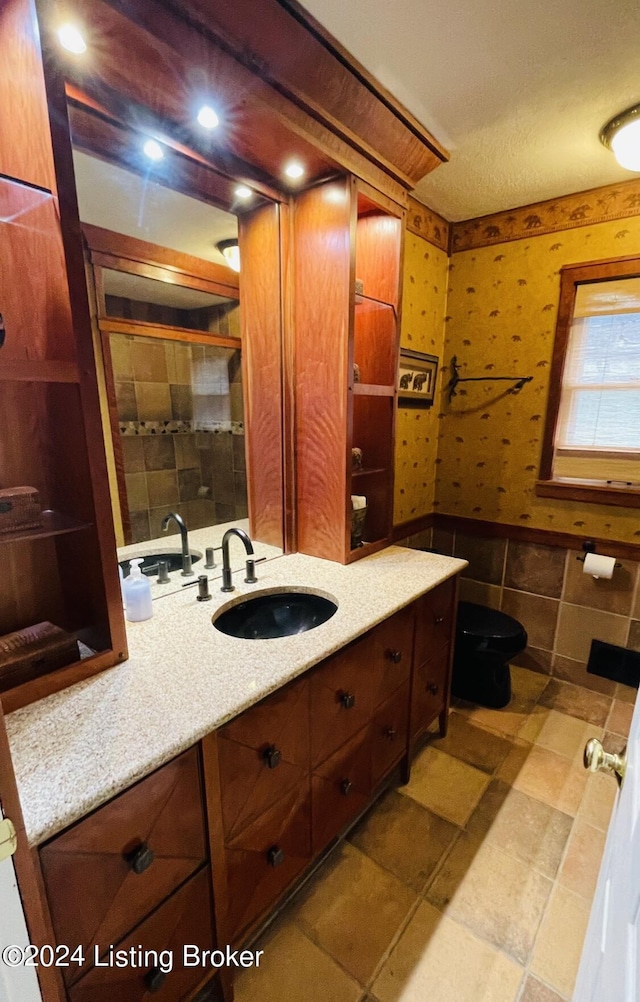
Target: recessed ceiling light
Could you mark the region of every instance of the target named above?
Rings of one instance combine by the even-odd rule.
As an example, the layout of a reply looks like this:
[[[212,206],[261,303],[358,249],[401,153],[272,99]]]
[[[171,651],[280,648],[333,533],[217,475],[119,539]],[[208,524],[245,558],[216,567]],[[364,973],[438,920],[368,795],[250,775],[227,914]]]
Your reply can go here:
[[[252,197],[253,193],[251,189],[244,185],[240,185],[235,188],[234,193],[237,198],[243,200],[247,200]]]
[[[209,129],[215,129],[219,124],[219,118],[215,111],[208,105],[203,105],[198,112],[197,116],[197,120],[202,127]]]
[[[154,139],[150,139],[145,142],[143,149],[146,156],[153,161],[160,161],[164,156],[163,150],[158,142]]]
[[[78,28],[72,24],[66,23],[59,28],[57,32],[59,41],[63,48],[71,53],[79,55],[85,53],[87,48],[86,44]]]
[[[612,151],[619,164],[624,168],[633,171],[640,171],[640,105],[636,105],[617,115],[606,124],[601,131],[600,138],[604,145]]]
[[[299,179],[304,176],[305,171],[301,164],[297,162],[291,162],[285,169],[284,174],[289,178],[295,180]]]

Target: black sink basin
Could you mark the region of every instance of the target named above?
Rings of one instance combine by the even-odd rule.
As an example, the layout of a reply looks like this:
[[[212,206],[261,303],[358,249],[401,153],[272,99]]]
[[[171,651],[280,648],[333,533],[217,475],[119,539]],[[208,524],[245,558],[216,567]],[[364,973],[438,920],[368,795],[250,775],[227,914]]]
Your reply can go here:
[[[227,635],[242,639],[271,639],[294,635],[305,632],[323,624],[337,612],[337,604],[329,599],[319,595],[305,592],[286,591],[277,593],[261,594],[236,604],[212,620],[215,628]]]
[[[158,572],[158,565],[159,561],[167,561],[169,572],[182,569],[182,556],[181,552],[172,552],[170,553],[155,553],[140,555],[143,556],[143,561],[140,566],[142,573],[148,576],[156,576]],[[130,559],[137,559],[135,555],[119,562],[125,578],[129,576],[130,570]],[[202,555],[190,550],[193,564],[201,560]]]

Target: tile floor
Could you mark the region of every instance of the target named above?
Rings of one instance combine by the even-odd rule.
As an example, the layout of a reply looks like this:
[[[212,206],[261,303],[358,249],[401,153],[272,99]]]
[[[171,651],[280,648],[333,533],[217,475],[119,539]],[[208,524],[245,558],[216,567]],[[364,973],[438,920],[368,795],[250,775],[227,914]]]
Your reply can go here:
[[[610,744],[624,745],[634,691],[621,689],[615,699],[520,668],[512,668],[514,697],[506,710],[490,710],[459,703],[452,709],[447,739],[434,738],[417,757],[408,786],[388,791],[264,935],[259,945],[265,952],[260,969],[242,972],[236,983],[236,1002],[432,1002],[564,1002],[571,997],[616,786],[611,777],[586,774],[580,759],[587,737],[606,734]]]

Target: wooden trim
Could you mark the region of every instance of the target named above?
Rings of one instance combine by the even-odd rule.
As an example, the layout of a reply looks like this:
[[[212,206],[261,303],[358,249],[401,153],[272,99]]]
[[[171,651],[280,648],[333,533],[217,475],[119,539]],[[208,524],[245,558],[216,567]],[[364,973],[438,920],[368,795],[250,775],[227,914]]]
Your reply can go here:
[[[96,675],[106,669],[113,667],[118,663],[126,660],[128,656],[125,642],[119,647],[114,644],[114,650],[107,650],[35,679],[5,692],[0,695],[0,706],[7,714]],[[113,559],[116,560],[116,551],[114,542]],[[120,592],[120,609],[122,609],[122,600]],[[126,631],[122,632],[126,641]]]
[[[620,183],[604,186],[458,222],[452,223],[452,252],[458,252],[558,232],[579,227],[629,218],[640,214],[640,177]]]
[[[391,539],[393,543],[424,531],[432,527],[437,516],[433,512],[420,517],[400,523],[394,525],[392,530]]]
[[[406,229],[448,254],[451,235],[453,225],[433,210],[409,196]]]
[[[101,333],[113,333],[156,338],[224,347],[240,350],[242,349],[242,339],[238,338],[200,332],[143,321],[120,320],[113,318],[99,318],[98,326]]]
[[[142,264],[157,268],[159,280],[167,280],[162,277],[167,271],[184,276],[186,286],[238,299],[239,279],[235,271],[216,262],[209,262],[191,255],[89,224],[81,223],[82,231],[90,251],[92,261],[103,266],[154,277],[151,273],[136,270],[132,267],[122,268],[122,261]],[[190,279],[197,279],[193,284]]]
[[[110,332],[99,329],[100,346],[102,351],[104,377],[107,406],[109,417],[109,427],[113,452],[121,522],[125,545],[131,543],[131,523],[125,473],[124,458],[119,426],[120,425],[118,412],[115,379],[109,334]]]
[[[283,500],[284,534],[283,548],[285,553],[297,553],[296,457],[296,368],[294,314],[295,309],[293,235],[293,205],[280,205],[280,228],[282,347],[283,462]]]
[[[521,542],[531,543],[577,550],[582,550],[583,543],[587,538],[593,541],[603,551],[619,559],[640,560],[640,543],[636,544],[585,535],[577,535],[556,531],[469,518],[461,516],[454,516],[437,513],[433,516],[435,529],[446,529],[489,538],[506,538]]]
[[[631,488],[616,488],[604,483],[593,483],[564,480],[538,480],[535,486],[536,496],[583,503],[595,503],[619,507],[640,508],[640,491],[639,487]]]

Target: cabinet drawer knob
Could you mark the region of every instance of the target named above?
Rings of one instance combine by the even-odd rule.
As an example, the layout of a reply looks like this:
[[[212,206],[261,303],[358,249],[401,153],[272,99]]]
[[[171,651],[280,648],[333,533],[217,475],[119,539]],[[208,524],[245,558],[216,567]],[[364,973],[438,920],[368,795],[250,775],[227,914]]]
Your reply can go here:
[[[274,745],[270,745],[264,750],[263,757],[265,762],[269,769],[274,769],[281,763],[282,755],[281,751]]]
[[[385,737],[390,741],[394,741],[397,735],[397,731],[394,727],[390,726],[385,731]]]
[[[435,618],[434,616],[434,621],[435,625],[439,625],[443,623],[444,621],[444,616],[436,616]]]
[[[386,653],[387,658],[394,664],[400,663],[402,659],[402,651],[395,649],[389,649]]]
[[[282,849],[275,845],[267,850],[267,858],[269,865],[275,868],[283,863],[285,859],[285,855]]]
[[[353,788],[353,784],[347,777],[341,781],[340,785],[341,793],[345,796],[349,796]]]
[[[144,979],[147,988],[150,993],[154,993],[160,990],[167,978],[167,974],[158,967],[154,967],[145,974]]]
[[[125,856],[130,865],[135,874],[142,874],[150,867],[154,860],[154,854],[146,842],[142,842],[135,850]]]
[[[355,696],[352,692],[345,691],[340,694],[340,702],[342,706],[346,709],[352,709],[355,705]]]
[[[437,695],[439,691],[439,685],[435,683],[431,682],[432,683],[428,683],[426,687],[428,692],[432,695]]]

